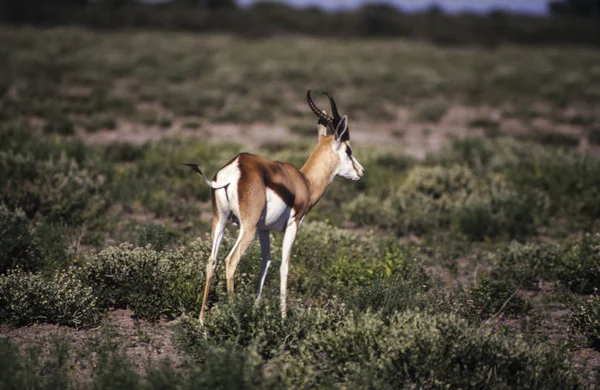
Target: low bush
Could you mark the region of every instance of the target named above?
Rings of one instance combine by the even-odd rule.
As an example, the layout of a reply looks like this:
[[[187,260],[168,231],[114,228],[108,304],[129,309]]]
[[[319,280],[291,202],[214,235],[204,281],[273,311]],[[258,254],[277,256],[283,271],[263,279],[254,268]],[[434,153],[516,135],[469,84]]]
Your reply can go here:
[[[29,222],[23,212],[19,209],[12,211],[6,208],[5,204],[0,204],[0,247],[3,248],[0,252],[0,275],[11,268],[18,267],[27,270],[38,268],[41,262],[40,258],[34,245],[34,239],[29,230]]]
[[[204,358],[193,365],[183,364],[177,366],[165,359],[153,364],[146,364],[144,372],[137,369],[138,362],[126,356],[116,342],[103,336],[98,345],[94,343],[84,345],[85,350],[78,350],[67,341],[61,338],[54,339],[48,351],[42,352],[40,347],[34,347],[21,350],[11,339],[0,339],[0,389],[76,389],[83,388],[127,390],[175,389],[186,390],[210,388],[223,390],[235,388],[252,389],[275,389],[283,387],[276,381],[276,376],[266,372],[264,361],[253,351],[212,347],[204,351]],[[73,375],[73,368],[86,370],[89,366],[93,366],[88,375]]]
[[[163,315],[173,318],[183,313],[197,314],[200,307],[205,279],[205,269],[212,245],[210,241],[199,239],[187,245],[161,251],[150,246],[136,247],[130,244],[123,244],[117,247],[110,247],[86,257],[77,269],[79,276],[92,287],[98,299],[98,306],[104,308],[131,308],[138,317],[156,319]],[[323,223],[312,223],[304,226],[294,246],[291,263],[292,271],[289,282],[289,292],[301,294],[307,298],[319,300],[330,294],[356,287],[368,285],[374,281],[396,276],[425,282],[427,278],[422,268],[412,260],[408,260],[402,248],[392,240],[380,239],[372,236],[366,239]],[[261,259],[260,247],[256,241],[245,254],[238,267],[235,277],[236,293],[253,295],[258,282]],[[227,234],[222,245],[209,297],[209,307],[223,300],[223,294],[225,290],[222,260],[235,239]],[[272,258],[275,264],[279,263],[281,251],[278,238],[272,242]],[[279,286],[268,279],[265,288],[265,296],[270,294]],[[164,243],[159,236],[154,246]]]
[[[279,299],[266,297],[258,304],[253,296],[239,294],[231,300],[215,306],[209,313],[202,327],[196,320],[185,321],[178,327],[177,338],[180,347],[197,359],[202,360],[206,350],[216,347],[225,347],[231,349],[247,349],[255,351],[264,359],[271,359],[275,356],[285,353],[297,354],[302,341],[310,335],[320,330],[335,327],[348,313],[342,304],[334,300],[324,307],[311,309],[299,302],[288,309],[286,318],[282,320]]]
[[[375,388],[426,387],[478,388],[482,387],[503,388],[571,388],[578,385],[565,358],[565,354],[530,345],[520,338],[508,337],[492,329],[479,329],[469,326],[467,321],[448,314],[434,315],[411,311],[394,315],[388,326],[377,314],[348,315],[334,328],[313,333],[302,344],[298,354],[287,362],[285,369],[285,380],[287,384],[303,388],[331,386],[353,388],[371,387]]]
[[[39,160],[28,154],[21,154],[10,152],[0,152],[0,184],[9,190],[3,193],[2,200],[10,209],[21,208],[30,217],[38,213],[52,223],[57,222],[78,225],[89,219],[93,219],[95,224],[107,206],[107,201],[104,192],[104,177],[84,169],[73,159],[68,158],[64,154],[58,158]]]
[[[600,162],[596,159],[589,158],[572,149],[538,144],[506,138],[501,138],[494,140],[470,139],[455,140],[452,145],[430,159],[434,163],[446,166],[460,162],[482,175],[487,175],[494,172],[502,174],[513,186],[518,193],[531,193],[542,192],[548,197],[551,215],[567,215],[572,219],[574,215],[592,220],[598,217],[600,210],[597,200],[600,193]]]
[[[531,309],[531,305],[523,296],[521,291],[509,281],[494,279],[488,276],[483,276],[478,280],[476,284],[459,293],[460,305],[457,312],[466,318],[475,323],[488,318],[494,315],[505,315],[512,316],[525,314]]]
[[[0,275],[9,269],[16,268],[26,271],[34,271],[43,270],[49,272],[65,267],[70,264],[71,258],[68,246],[68,242],[71,235],[71,229],[65,226],[57,224],[50,224],[42,220],[35,224],[29,221],[23,211],[19,209],[12,211],[0,203],[0,247],[4,249],[0,255]]]
[[[393,239],[382,239],[371,233],[363,239],[357,234],[333,227],[322,222],[315,222],[304,225],[298,236],[292,252],[291,266],[294,270],[294,277],[290,282],[290,287],[303,295],[316,298],[335,293],[337,289],[351,287],[361,287],[367,285],[376,280],[393,276],[410,274],[420,267],[407,258],[403,248]]]
[[[455,208],[453,215],[453,224],[457,230],[472,240],[481,241],[488,237],[497,237],[503,235],[512,238],[527,236],[534,234],[541,223],[546,219],[549,203],[546,195],[538,191],[534,193],[517,191],[502,175],[494,174],[486,179],[487,186],[483,186],[463,203]]]
[[[98,306],[104,308],[125,308],[130,307],[140,317],[151,317],[156,320],[163,310],[162,287],[167,267],[166,262],[159,253],[149,248],[136,248],[130,244],[123,244],[117,247],[110,247],[98,253],[87,257],[78,271],[82,280],[91,287],[98,299]]]
[[[476,241],[481,241],[489,237],[506,236],[510,238],[534,234],[539,224],[546,220],[548,205],[548,199],[542,192],[533,190],[520,192],[501,174],[494,173],[479,178],[475,171],[466,166],[455,165],[448,167],[436,166],[416,166],[410,170],[404,183],[389,197],[382,199],[364,196],[359,196],[344,207],[348,218],[362,225],[374,225],[379,227],[393,229],[400,233],[428,234],[440,229],[454,231]]]
[[[86,227],[78,228],[71,227],[62,223],[50,223],[42,219],[34,225],[33,232],[35,239],[35,244],[41,260],[41,265],[35,270],[40,270],[48,274],[60,269],[64,269],[71,265],[76,257],[75,251],[77,245],[74,241],[81,238]]]
[[[600,253],[600,234],[591,235],[587,234],[575,240],[568,240],[560,244],[554,244],[526,245],[513,242],[504,250],[499,251],[495,256],[495,267],[492,273],[495,277],[513,281],[523,288],[535,288],[539,280],[551,280],[560,282],[574,292],[584,294],[592,293],[596,287],[600,285],[600,264],[598,260]]]
[[[102,130],[115,130],[117,127],[117,121],[115,117],[110,115],[95,115],[88,117],[82,122],[82,126],[89,132],[94,132]]]
[[[378,279],[360,288],[345,293],[344,300],[350,309],[358,313],[363,313],[367,311],[378,312],[385,321],[389,320],[396,313],[411,310],[417,310],[425,312],[448,312],[453,309],[446,298],[446,290],[441,286],[439,281],[427,275],[421,268],[414,272],[395,276],[385,279]]]
[[[413,110],[413,120],[417,122],[423,122],[438,123],[444,116],[448,110],[448,106],[441,102],[430,102],[423,104],[417,105]]]
[[[44,125],[43,129],[45,133],[54,133],[62,135],[73,135],[75,132],[74,123],[67,118],[62,116],[57,116],[48,119]]]
[[[78,327],[87,327],[96,324],[99,318],[99,308],[97,304],[97,298],[94,294],[92,288],[87,286],[71,271],[60,271],[49,277],[39,273],[27,273],[17,270],[0,275],[0,322],[16,326],[22,326],[37,323],[50,323]]]
[[[36,389],[74,389],[73,377],[69,371],[68,359],[70,355],[69,346],[64,340],[58,338],[54,340],[45,358],[41,358],[41,348],[29,348],[23,352],[15,342],[7,338],[0,338],[0,389],[21,389],[25,388]]]
[[[139,227],[137,233],[137,244],[142,247],[149,245],[156,251],[162,251],[168,244],[172,243],[177,236],[175,232],[167,230],[162,224],[152,223],[146,223]]]
[[[79,277],[91,286],[98,299],[98,305],[103,308],[131,308],[139,318],[156,320],[162,315],[173,318],[182,314],[198,315],[204,290],[206,262],[210,254],[210,241],[198,239],[186,246],[180,246],[171,250],[157,251],[150,247],[135,247],[131,244],[122,244],[117,247],[110,247],[88,256],[77,270]],[[257,249],[251,249],[248,254],[250,258],[254,257],[254,263],[248,257],[241,262],[236,275],[236,288],[243,291],[257,282],[260,263],[260,253],[257,258],[251,253]],[[217,292],[225,291],[220,262],[211,286],[212,293],[209,297],[211,301],[218,300]],[[225,248],[231,245],[232,239],[228,237],[224,240]]]
[[[586,297],[582,297],[572,302],[571,307],[572,312],[570,316],[571,322],[576,329],[583,333],[586,338],[588,345],[596,350],[600,350],[600,296],[598,293],[598,288],[595,288],[595,294]]]
[[[548,145],[569,148],[573,148],[578,146],[580,142],[580,137],[576,134],[567,134],[556,132],[549,132],[537,130],[538,131],[529,132],[519,136],[517,138],[524,141],[530,141],[546,145]]]

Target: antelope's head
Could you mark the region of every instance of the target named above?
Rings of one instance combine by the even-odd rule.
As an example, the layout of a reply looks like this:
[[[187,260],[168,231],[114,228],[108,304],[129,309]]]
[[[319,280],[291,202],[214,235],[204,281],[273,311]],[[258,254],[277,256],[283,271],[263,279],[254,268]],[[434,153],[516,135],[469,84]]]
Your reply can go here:
[[[360,180],[364,174],[364,169],[354,156],[350,143],[350,134],[347,115],[341,117],[338,111],[337,106],[333,97],[327,93],[323,93],[329,97],[333,116],[328,115],[324,110],[319,110],[311,97],[311,90],[307,91],[307,101],[309,106],[315,115],[319,118],[317,126],[319,137],[319,144],[324,143],[327,147],[328,152],[337,166],[334,174],[352,180]],[[332,132],[332,135],[327,135],[328,130]]]

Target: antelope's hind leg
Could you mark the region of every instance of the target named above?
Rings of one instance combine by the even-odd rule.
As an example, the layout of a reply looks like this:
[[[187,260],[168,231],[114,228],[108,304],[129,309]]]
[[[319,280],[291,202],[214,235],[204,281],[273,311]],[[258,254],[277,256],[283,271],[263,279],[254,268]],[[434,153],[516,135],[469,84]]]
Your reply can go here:
[[[249,223],[245,224],[243,221],[240,225],[240,230],[238,238],[226,260],[226,274],[228,295],[232,298],[234,291],[234,274],[241,257],[252,242],[256,234],[256,224]]]
[[[261,230],[260,229],[258,233],[261,247],[262,260],[261,265],[260,277],[258,287],[256,300],[259,301],[260,300],[266,277],[267,273],[269,267],[271,262],[270,253],[270,236],[268,230]]]
[[[230,297],[234,294],[234,275],[240,259],[252,242],[257,232],[257,226],[266,204],[266,194],[264,186],[256,185],[253,187],[240,188],[239,201],[239,209],[240,215],[237,216],[239,221],[240,230],[238,238],[226,260],[226,268],[227,290]],[[254,178],[254,183],[261,183],[260,178]],[[246,178],[248,182],[253,178]]]
[[[212,243],[211,254],[207,262],[205,287],[201,309],[199,317],[200,322],[203,322],[204,313],[209,291],[211,278],[213,277],[214,272],[217,262],[217,258],[219,249],[224,233],[228,221],[228,217],[226,213],[219,212],[213,217],[212,230]]]

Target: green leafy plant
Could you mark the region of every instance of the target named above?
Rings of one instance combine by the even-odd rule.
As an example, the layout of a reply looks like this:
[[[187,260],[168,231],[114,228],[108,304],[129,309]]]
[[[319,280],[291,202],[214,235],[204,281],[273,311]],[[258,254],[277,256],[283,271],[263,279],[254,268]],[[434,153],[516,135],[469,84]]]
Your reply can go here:
[[[587,297],[581,297],[570,304],[572,311],[570,316],[573,326],[584,334],[587,340],[588,345],[597,350],[600,350],[600,296],[598,293],[598,288],[596,288],[594,294]]]
[[[600,234],[591,235],[587,234],[575,240],[570,240],[560,244],[525,245],[514,242],[510,244],[508,248],[496,254],[495,261],[497,265],[492,274],[507,280],[512,280],[523,288],[535,288],[538,281],[543,279],[559,281],[575,293],[592,293],[600,282],[600,266],[597,261],[600,244]]]
[[[41,262],[40,257],[34,242],[34,238],[29,229],[29,223],[24,213],[19,209],[12,211],[7,208],[4,204],[0,204],[0,245],[3,249],[0,253],[0,273],[5,273],[9,268],[19,267],[25,270],[31,270],[39,267]]]
[[[531,309],[531,305],[523,296],[522,291],[509,282],[502,280],[493,279],[485,275],[477,280],[477,284],[468,288],[460,294],[461,308],[457,311],[475,323],[483,319],[486,319],[494,315],[512,316],[525,314]]]
[[[58,272],[51,276],[47,276],[39,273],[27,273],[17,270],[0,275],[0,322],[16,326],[22,326],[37,323],[51,323],[76,327],[88,327],[96,324],[99,318],[99,308],[97,304],[97,298],[90,287],[84,285],[74,273],[67,270]]]
[[[564,352],[558,355],[554,351],[530,345],[523,340],[506,336],[491,329],[479,329],[469,326],[467,321],[452,315],[434,315],[411,311],[394,315],[387,326],[379,315],[371,313],[347,316],[337,327],[312,334],[303,344],[298,356],[291,360],[286,368],[286,380],[302,387],[329,386],[355,387],[372,386],[379,388],[388,388],[412,385],[419,386],[478,387],[569,387],[576,386],[577,382],[564,358]]]

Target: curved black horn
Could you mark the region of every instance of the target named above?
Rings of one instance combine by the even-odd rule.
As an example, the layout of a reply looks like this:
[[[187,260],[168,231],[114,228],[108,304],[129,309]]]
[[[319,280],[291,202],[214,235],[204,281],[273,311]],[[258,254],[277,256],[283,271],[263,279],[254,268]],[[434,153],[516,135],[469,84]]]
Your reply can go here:
[[[329,93],[326,92],[322,92],[326,95],[327,95],[330,101],[333,117],[335,119],[339,119],[341,118],[337,108],[337,106],[334,99]]]
[[[313,101],[310,94],[311,94],[311,90],[307,90],[307,101],[309,106],[315,115],[317,116],[328,123],[332,123],[333,120],[334,119],[319,109]]]

